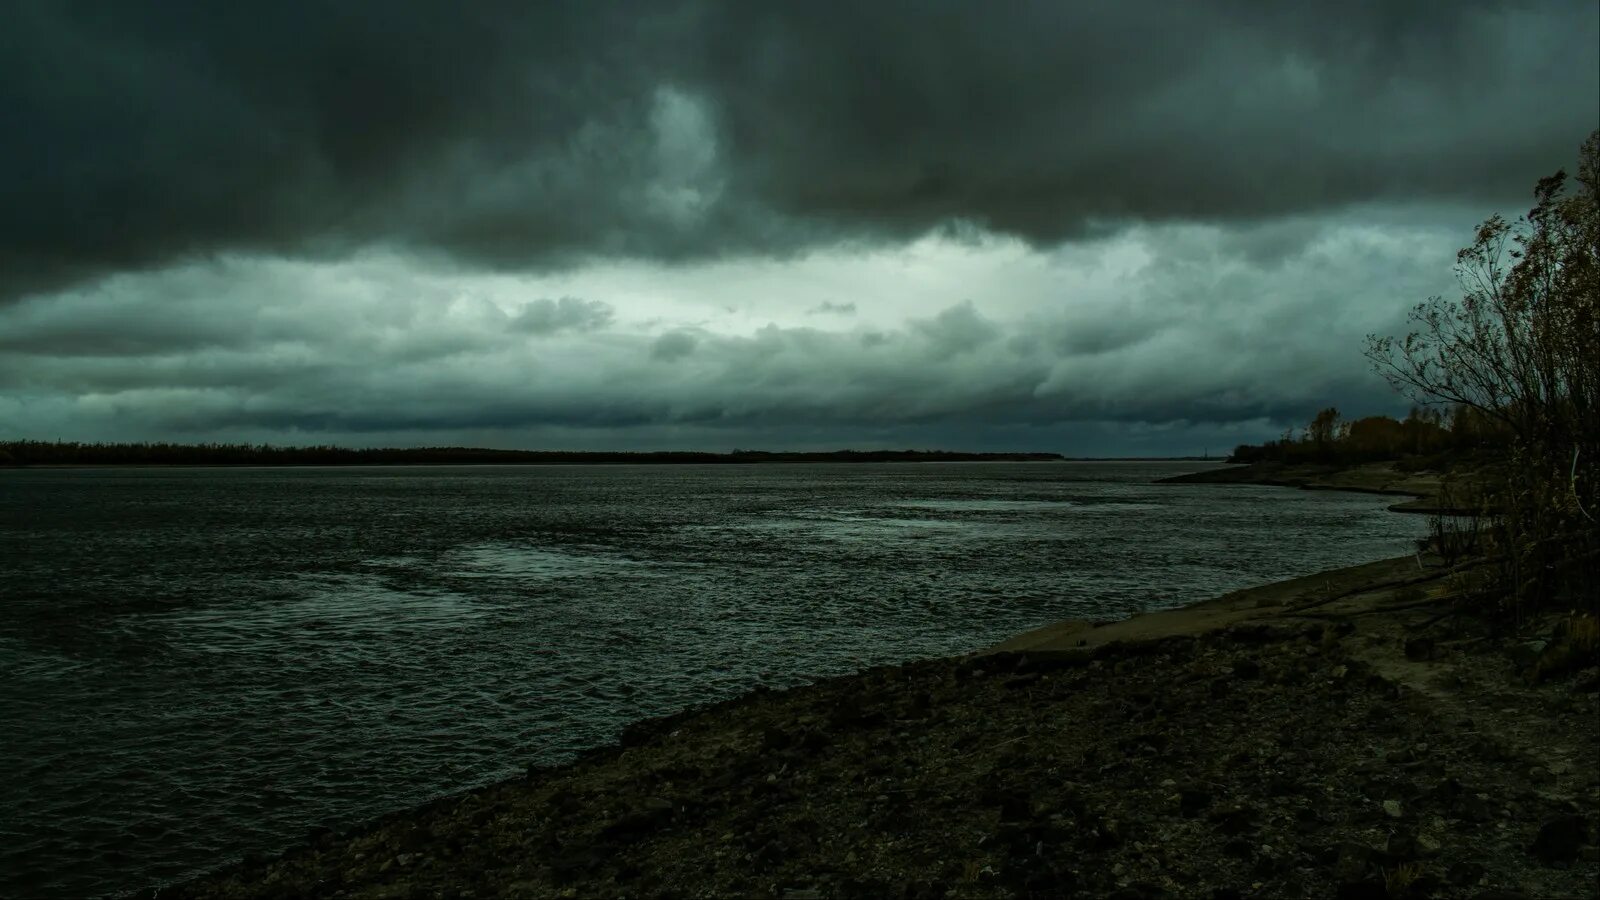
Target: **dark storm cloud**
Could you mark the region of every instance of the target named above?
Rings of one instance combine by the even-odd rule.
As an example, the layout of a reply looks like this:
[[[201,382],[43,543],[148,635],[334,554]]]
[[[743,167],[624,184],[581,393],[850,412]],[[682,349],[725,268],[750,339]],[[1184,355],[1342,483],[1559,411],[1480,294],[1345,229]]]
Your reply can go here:
[[[470,266],[551,265],[595,257],[697,258],[734,254],[785,254],[839,240],[893,240],[943,227],[994,229],[1045,243],[1134,220],[1254,219],[1374,200],[1443,200],[1498,204],[1523,197],[1532,179],[1566,162],[1597,118],[1597,12],[1593,2],[1255,4],[873,3],[528,4],[524,3],[22,2],[0,12],[0,194],[0,297],[50,289],[93,275],[231,251],[331,258],[374,243],[442,254]],[[1260,253],[1284,252],[1264,234]]]
[[[746,6],[717,30],[719,102],[749,190],[790,213],[875,222],[915,231],[946,217],[967,217],[993,228],[1044,241],[1077,233],[1096,219],[1254,217],[1375,199],[1522,197],[1532,174],[1565,162],[1598,117],[1595,4],[1172,4],[1163,6],[1040,4],[862,5],[849,17],[815,17],[791,7]]]
[[[6,206],[0,217],[0,262],[16,291],[89,272],[158,264],[179,256],[229,248],[333,255],[371,241],[413,242],[490,258],[534,256],[597,243],[624,219],[598,182],[630,182],[650,151],[642,117],[651,101],[649,26],[619,6],[474,4],[130,3],[9,4],[0,33],[0,105],[10,137],[0,147]]]

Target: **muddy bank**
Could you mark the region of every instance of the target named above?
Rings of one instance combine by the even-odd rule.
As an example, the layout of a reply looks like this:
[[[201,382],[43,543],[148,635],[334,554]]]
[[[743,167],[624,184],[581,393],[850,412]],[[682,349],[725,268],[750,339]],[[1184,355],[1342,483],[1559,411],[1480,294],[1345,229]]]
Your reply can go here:
[[[1393,511],[1420,513],[1460,513],[1442,497],[1449,485],[1445,476],[1435,472],[1402,472],[1391,463],[1374,463],[1351,466],[1324,464],[1287,464],[1279,462],[1263,462],[1215,469],[1163,479],[1157,483],[1174,484],[1250,484],[1294,487],[1310,490],[1334,490],[1413,497],[1388,507]]]
[[[779,693],[762,693],[630,728],[619,745],[590,752],[574,763],[400,813],[345,834],[322,833],[278,858],[256,859],[160,893],[161,897],[382,896],[531,896],[1024,897],[1064,895],[1132,897],[1584,897],[1597,895],[1596,810],[1600,810],[1600,670],[1585,662],[1550,673],[1538,666],[1561,642],[1559,622],[1542,647],[1490,636],[1471,619],[1443,617],[1427,602],[1445,583],[1406,558],[1218,598],[1213,622],[1145,616],[1143,626],[1090,626],[1020,653],[1008,651],[877,669]]]

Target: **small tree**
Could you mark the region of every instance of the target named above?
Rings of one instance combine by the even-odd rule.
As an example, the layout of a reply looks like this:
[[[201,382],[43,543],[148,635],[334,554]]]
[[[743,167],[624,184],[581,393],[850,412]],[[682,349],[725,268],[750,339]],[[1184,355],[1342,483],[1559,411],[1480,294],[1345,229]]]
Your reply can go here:
[[[1310,439],[1320,453],[1326,453],[1337,436],[1340,419],[1340,414],[1337,408],[1329,407],[1318,412],[1308,428],[1308,435]]]
[[[1474,243],[1457,254],[1456,274],[1464,292],[1459,302],[1433,297],[1412,312],[1413,331],[1402,339],[1369,336],[1368,357],[1393,386],[1424,404],[1458,404],[1504,429],[1511,437],[1509,453],[1499,471],[1493,499],[1502,523],[1507,577],[1517,599],[1543,601],[1579,596],[1594,604],[1594,586],[1577,574],[1600,553],[1600,330],[1600,130],[1582,145],[1576,188],[1569,191],[1565,171],[1540,180],[1535,191],[1536,205],[1514,224],[1494,215],[1479,226]]]

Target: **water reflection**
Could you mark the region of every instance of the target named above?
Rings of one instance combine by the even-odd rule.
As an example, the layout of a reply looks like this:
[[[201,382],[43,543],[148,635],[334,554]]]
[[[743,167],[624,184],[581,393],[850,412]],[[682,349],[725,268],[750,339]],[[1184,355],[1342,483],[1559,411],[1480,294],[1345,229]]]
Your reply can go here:
[[[0,557],[7,561],[0,627],[0,714],[11,726],[0,760],[23,777],[0,781],[0,862],[12,889],[32,895],[74,896],[145,885],[296,839],[313,825],[342,824],[571,755],[640,717],[872,664],[971,650],[1054,618],[1115,616],[1405,551],[1425,522],[1384,512],[1383,498],[1238,487],[1154,487],[1147,482],[1185,464],[1038,464],[640,468],[628,467],[362,470],[62,470],[1,472]]]

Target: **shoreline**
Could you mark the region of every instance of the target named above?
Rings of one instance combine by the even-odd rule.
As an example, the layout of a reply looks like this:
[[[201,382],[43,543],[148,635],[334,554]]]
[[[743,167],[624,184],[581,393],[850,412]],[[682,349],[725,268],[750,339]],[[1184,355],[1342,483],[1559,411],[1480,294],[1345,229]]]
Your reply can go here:
[[[337,835],[325,831],[273,858],[258,856],[137,897],[376,896],[413,893],[543,896],[749,894],[803,899],[837,896],[1028,896],[1074,889],[1091,896],[1209,896],[1212,888],[1245,896],[1325,896],[1411,877],[1409,896],[1471,896],[1484,887],[1533,888],[1537,895],[1580,896],[1600,878],[1595,821],[1578,810],[1600,808],[1600,776],[1595,770],[1600,677],[1587,671],[1542,686],[1517,683],[1526,667],[1481,633],[1437,640],[1438,621],[1417,627],[1450,598],[1449,574],[1417,557],[1398,557],[1237,591],[1194,604],[1107,623],[1057,621],[968,655],[878,667],[783,691],[763,691],[628,726],[616,744],[590,749],[573,761],[385,815]],[[1257,737],[1278,746],[1265,771],[1251,765]],[[1403,789],[1379,784],[1390,771],[1426,776]],[[1273,809],[1304,799],[1295,821],[1275,819]],[[1388,729],[1411,735],[1402,740],[1370,741]],[[1192,768],[1211,772],[1197,787]]]
[[[1299,488],[1303,490],[1326,490],[1413,498],[1388,506],[1389,511],[1436,515],[1470,515],[1472,510],[1458,508],[1441,500],[1453,482],[1446,476],[1433,471],[1402,472],[1391,462],[1368,463],[1349,466],[1326,464],[1286,464],[1275,461],[1249,464],[1231,464],[1225,467],[1160,479],[1158,484],[1245,484]]]

